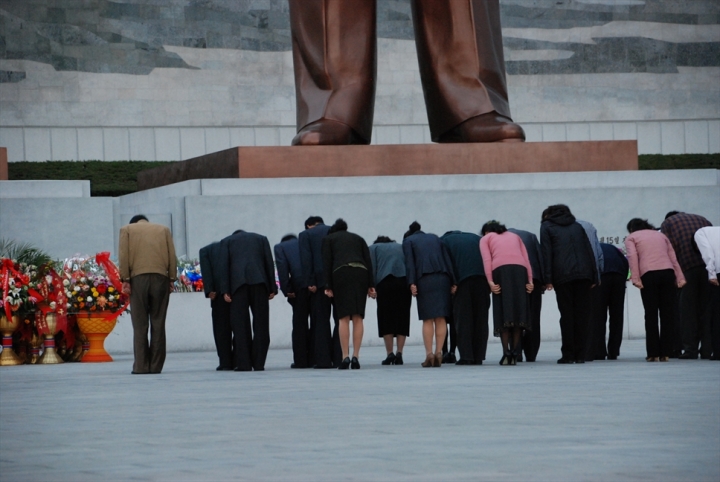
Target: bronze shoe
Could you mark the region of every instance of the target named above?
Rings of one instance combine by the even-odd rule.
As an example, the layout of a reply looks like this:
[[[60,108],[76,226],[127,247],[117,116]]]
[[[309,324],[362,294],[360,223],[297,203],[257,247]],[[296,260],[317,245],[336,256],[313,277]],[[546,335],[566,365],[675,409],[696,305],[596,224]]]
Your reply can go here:
[[[433,367],[435,358],[433,354],[428,354],[425,361],[421,364],[421,366],[426,368],[429,367]]]
[[[498,142],[525,142],[525,134],[521,126],[515,123],[510,119],[499,114],[495,111],[488,113],[473,117],[458,125],[449,131],[441,135],[437,142],[442,143],[475,143]]]
[[[433,366],[436,367],[441,367],[442,365],[442,353],[440,352],[441,353],[436,353],[434,357],[434,362]]]
[[[306,126],[299,131],[292,141],[292,146],[307,145],[345,145],[360,144],[364,145],[370,142],[363,139],[349,126],[340,122],[327,119],[321,119]]]

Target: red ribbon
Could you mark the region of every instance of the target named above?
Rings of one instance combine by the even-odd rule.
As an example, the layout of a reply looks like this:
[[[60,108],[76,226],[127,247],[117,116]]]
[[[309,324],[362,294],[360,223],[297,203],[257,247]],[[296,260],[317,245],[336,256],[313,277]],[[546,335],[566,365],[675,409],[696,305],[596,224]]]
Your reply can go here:
[[[118,296],[122,296],[122,283],[118,267],[110,260],[110,252],[101,252],[96,254],[96,261],[105,271]],[[129,297],[120,309],[115,312],[100,312],[104,321],[110,321],[115,319],[123,313],[129,304]]]
[[[45,317],[48,313],[52,312],[56,313],[57,327],[56,332],[62,331],[67,333],[67,297],[66,297],[62,279],[54,269],[49,267],[47,272],[39,286],[40,290],[42,294],[38,293],[47,303],[38,304],[38,311],[41,315],[37,317],[36,324],[38,335],[49,334],[49,329],[46,322]],[[57,303],[54,311],[49,304],[53,302]],[[49,274],[51,278],[50,283],[46,279]]]
[[[6,298],[9,294],[9,283],[11,275],[20,281],[20,286],[28,284],[29,278],[16,270],[13,261],[8,258],[2,258],[2,272],[1,276],[3,281],[3,293]],[[12,323],[12,306],[8,300],[0,300],[3,301],[4,309],[9,323]]]

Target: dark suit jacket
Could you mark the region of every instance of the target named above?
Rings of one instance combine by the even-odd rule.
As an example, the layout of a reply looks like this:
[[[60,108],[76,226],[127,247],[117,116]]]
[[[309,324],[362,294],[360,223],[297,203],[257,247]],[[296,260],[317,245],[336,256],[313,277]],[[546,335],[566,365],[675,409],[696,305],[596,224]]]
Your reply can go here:
[[[629,264],[627,259],[623,253],[618,248],[611,244],[605,243],[600,243],[600,246],[603,252],[604,258],[604,266],[602,274],[615,273],[621,274],[627,276],[629,269]]]
[[[307,229],[299,234],[302,279],[301,288],[305,288],[309,286],[316,286],[321,288],[327,285],[323,269],[322,252],[322,241],[331,227],[324,224],[320,224],[312,228]]]
[[[269,293],[277,293],[273,260],[269,243],[266,237],[255,233],[241,231],[237,231],[230,236],[222,240],[218,266],[217,280],[219,280],[220,292],[224,294],[232,294],[243,285],[266,284]]]
[[[219,285],[217,277],[218,268],[217,264],[220,257],[221,246],[221,242],[214,242],[200,249],[199,254],[199,258],[203,283],[203,288],[206,298],[212,292],[220,293]]]
[[[439,273],[446,273],[451,277],[453,285],[456,283],[452,268],[452,263],[447,249],[436,235],[419,231],[403,240],[403,249],[405,257],[408,284],[416,284],[418,279],[424,274]]]
[[[327,236],[323,239],[322,248],[323,264],[325,273],[326,287],[333,290],[332,274],[335,270],[350,263],[359,263],[365,266],[368,272],[368,287],[374,287],[374,281],[370,273],[372,269],[372,264],[369,252],[369,248],[363,238],[356,234],[345,231],[338,231]]]
[[[510,228],[509,231],[519,236],[526,248],[526,249],[532,270],[532,278],[538,280],[542,283],[544,283],[543,269],[543,261],[540,243],[536,235],[530,232],[514,228]]]
[[[472,276],[485,276],[483,261],[479,249],[480,237],[476,234],[457,231],[449,231],[440,238],[442,242],[447,248],[449,252],[452,264],[453,272],[457,283]]]
[[[288,293],[295,293],[300,287],[302,276],[299,245],[299,241],[295,238],[278,244],[274,246],[275,258],[280,288],[287,298]]]

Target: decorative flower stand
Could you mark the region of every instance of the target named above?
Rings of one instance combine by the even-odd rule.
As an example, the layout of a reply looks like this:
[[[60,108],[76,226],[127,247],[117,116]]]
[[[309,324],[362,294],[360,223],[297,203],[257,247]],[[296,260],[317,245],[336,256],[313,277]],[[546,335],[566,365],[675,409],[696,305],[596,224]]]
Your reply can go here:
[[[113,360],[104,347],[105,338],[111,333],[115,326],[117,321],[117,316],[108,317],[102,313],[81,312],[77,314],[77,320],[78,326],[82,332],[87,338],[90,345],[88,350],[82,357],[81,362],[112,362]]]
[[[43,342],[44,348],[43,353],[38,359],[37,364],[59,364],[64,363],[64,361],[57,352],[55,344],[55,336],[57,333],[57,314],[52,312],[44,314],[48,329],[48,333],[44,334],[44,338]]]
[[[20,321],[18,315],[14,315],[9,320],[4,312],[0,315],[0,331],[2,334],[2,352],[0,355],[0,366],[10,366],[19,365],[23,363],[14,351],[12,347],[12,335],[20,326]]]

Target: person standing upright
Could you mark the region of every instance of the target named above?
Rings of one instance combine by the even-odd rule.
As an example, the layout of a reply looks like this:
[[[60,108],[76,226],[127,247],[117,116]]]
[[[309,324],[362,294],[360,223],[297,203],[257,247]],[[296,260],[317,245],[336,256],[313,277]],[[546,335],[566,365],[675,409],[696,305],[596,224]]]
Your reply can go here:
[[[133,217],[128,225],[121,227],[119,239],[119,258],[122,292],[130,296],[134,359],[132,374],[161,373],[166,355],[166,341],[165,322],[172,284],[177,277],[177,261],[171,231],[165,226],[149,222],[146,216],[140,214]],[[150,329],[150,341],[148,344],[148,329]]]
[[[292,326],[292,338],[293,360],[292,368],[307,368],[312,366],[312,347],[311,332],[308,325],[309,312],[309,299],[307,287],[301,287],[302,281],[299,242],[297,236],[289,234],[282,238],[280,243],[274,246],[275,258],[280,288],[293,309]]]
[[[460,358],[455,365],[481,365],[485,359],[489,333],[488,324],[488,313],[490,305],[490,290],[484,270],[480,249],[480,236],[472,233],[457,231],[448,231],[440,239],[448,250],[457,287],[456,291],[453,297],[453,323],[450,328],[455,327]]]
[[[695,233],[694,238],[699,250],[706,265],[710,295],[711,327],[713,353],[711,360],[720,360],[720,285],[719,281],[720,277],[720,227],[702,227]]]
[[[311,321],[311,330],[314,340],[314,368],[331,368],[339,365],[342,356],[339,347],[335,347],[336,326],[333,335],[330,325],[330,321],[332,306],[332,300],[324,294],[323,290],[326,285],[322,255],[322,242],[331,227],[324,224],[323,219],[318,216],[311,216],[305,222],[305,230],[299,234],[299,245],[301,262],[302,282],[301,287],[308,289]],[[339,346],[339,337],[336,342]]]
[[[701,215],[672,211],[667,214],[660,231],[670,240],[686,281],[686,285],[680,293],[679,308],[683,353],[679,358],[684,359],[697,359],[699,352],[702,358],[709,359],[712,353],[711,342],[710,323],[706,314],[709,303],[709,287],[705,265],[701,255],[693,245],[694,235],[701,228],[711,226],[710,222]],[[703,344],[699,351],[699,344]]]
[[[620,250],[611,244],[599,243],[603,252],[604,261],[601,276],[601,284],[592,290],[592,308],[591,323],[593,334],[592,343],[588,343],[586,359],[590,357],[596,360],[616,360],[620,353],[624,320],[623,312],[629,266],[627,258]],[[608,340],[605,344],[606,325],[609,315]]]
[[[234,369],[232,329],[230,322],[230,306],[225,300],[220,292],[218,274],[225,271],[218,266],[220,258],[221,242],[215,242],[200,249],[199,256],[205,296],[211,300],[211,311],[214,339],[219,360],[218,371]]]
[[[557,302],[561,317],[560,321],[562,342],[562,355],[557,364],[585,363],[586,335],[590,312],[590,291],[598,279],[595,257],[589,240],[583,228],[577,223],[568,206],[560,204],[550,206],[542,212],[541,237],[541,247],[543,259],[543,271],[547,289],[556,291]]]
[[[533,291],[529,294],[528,308],[530,319],[531,330],[525,330],[521,338],[521,344],[522,350],[519,351],[517,361],[522,361],[522,352],[524,352],[525,360],[529,362],[535,362],[541,341],[541,318],[542,296],[545,290],[544,279],[542,269],[542,257],[540,244],[535,234],[520,229],[508,228],[508,231],[519,236],[525,246],[532,270],[533,286]]]
[[[221,241],[220,258],[218,264],[221,269],[218,275],[220,282],[220,289],[226,302],[230,303],[230,318],[234,339],[234,371],[263,371],[270,343],[269,326],[269,302],[277,293],[274,265],[269,243],[266,237],[258,234],[237,229],[234,233]],[[252,310],[252,323],[249,310]]]

